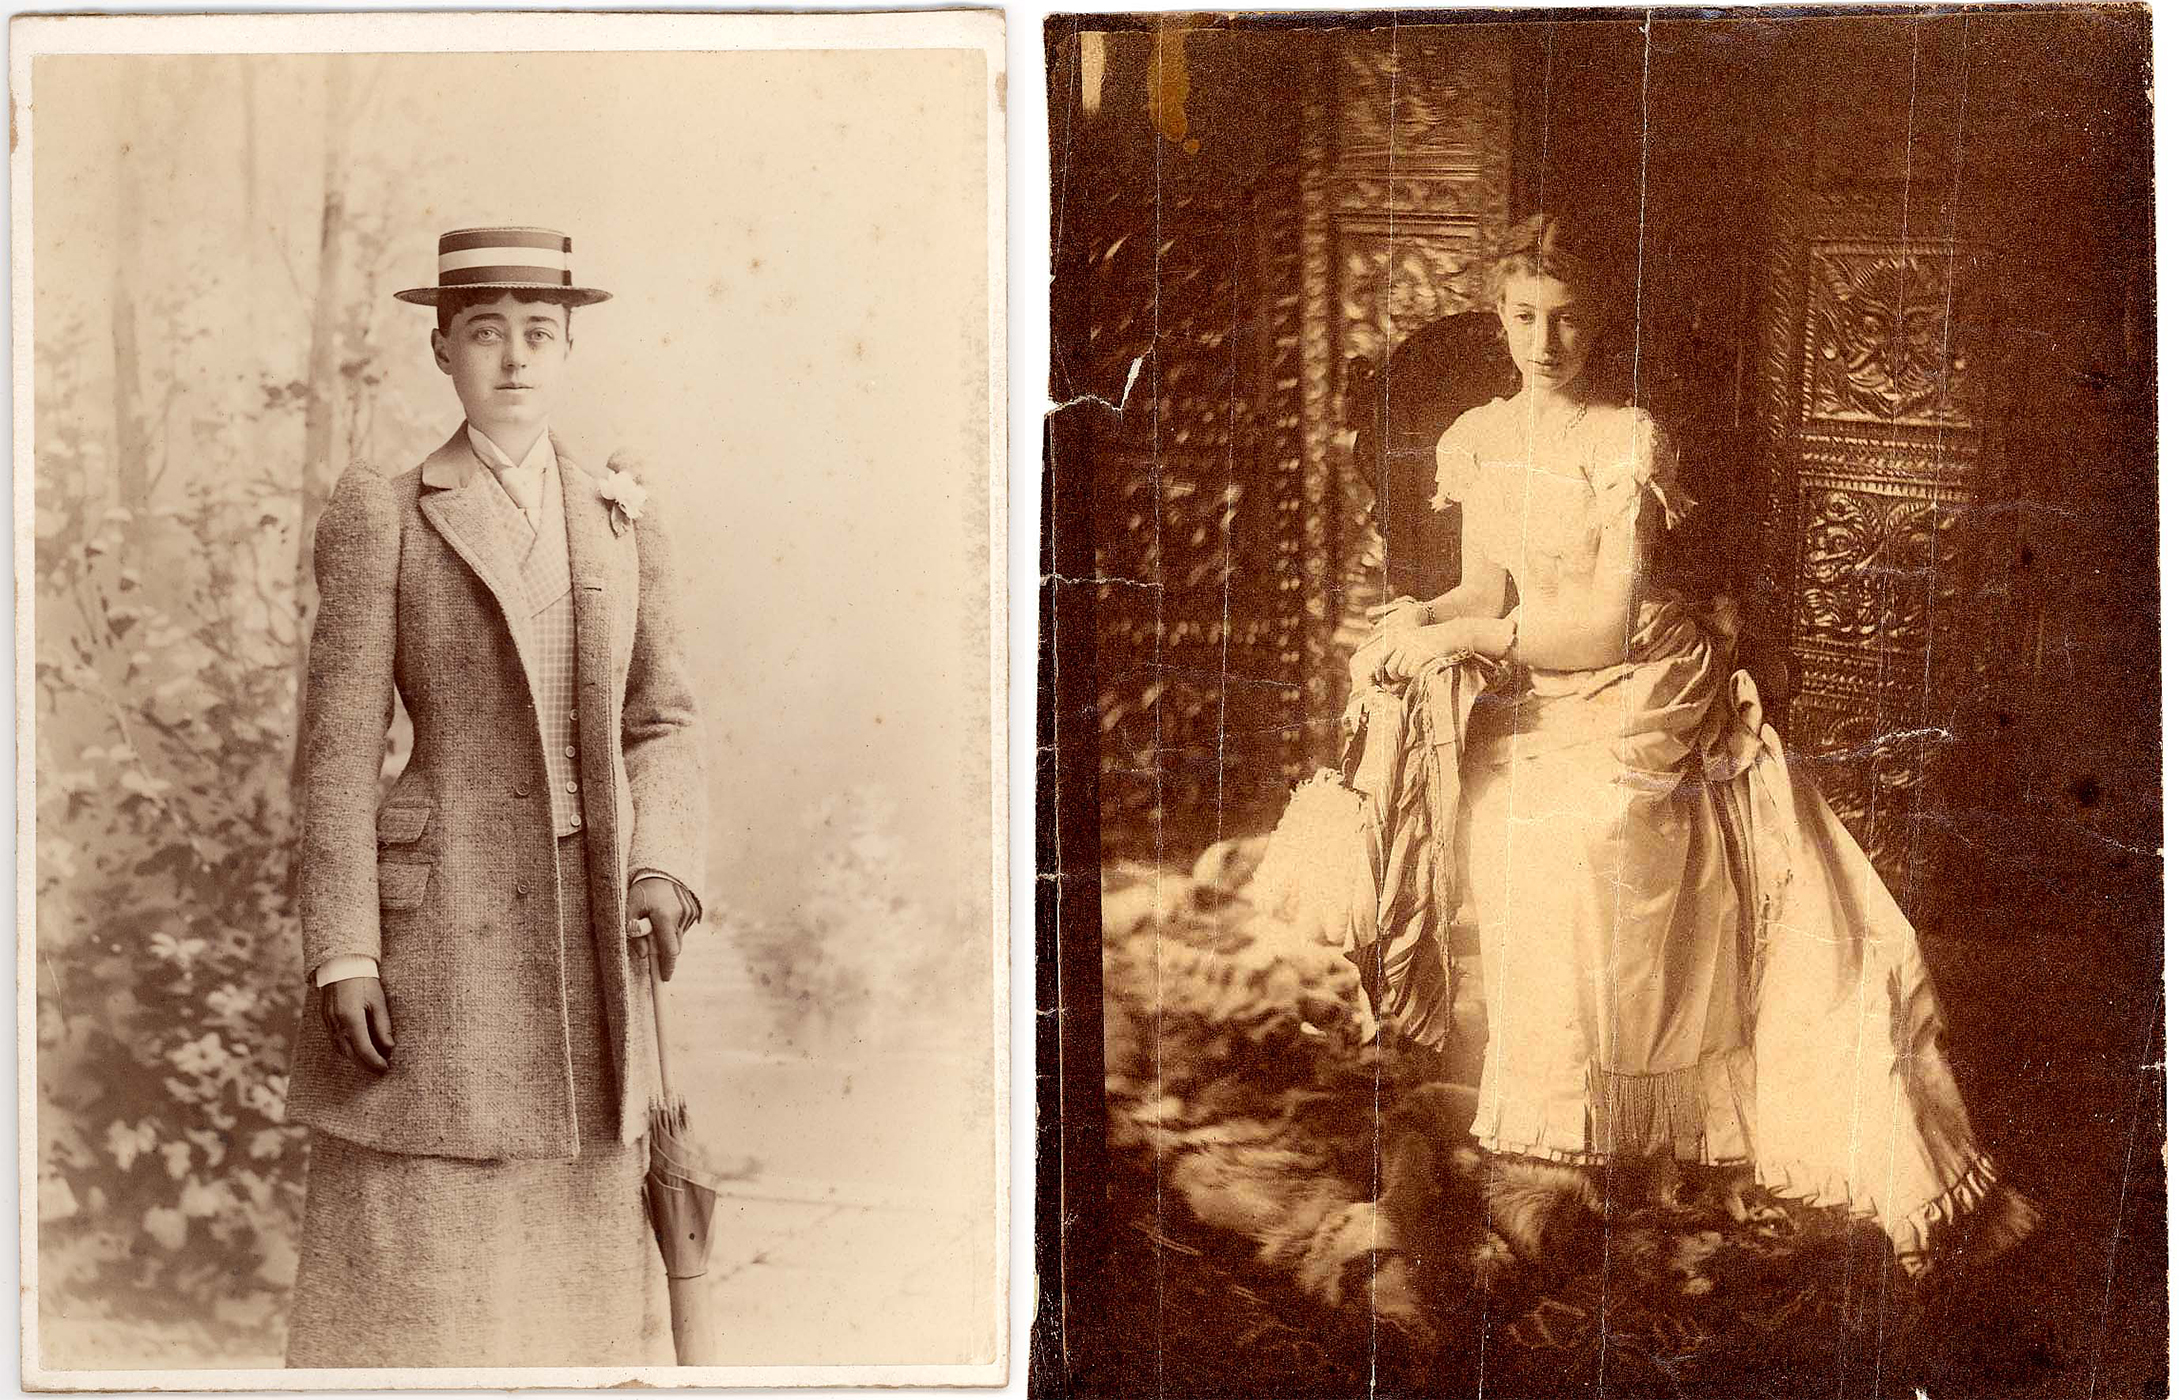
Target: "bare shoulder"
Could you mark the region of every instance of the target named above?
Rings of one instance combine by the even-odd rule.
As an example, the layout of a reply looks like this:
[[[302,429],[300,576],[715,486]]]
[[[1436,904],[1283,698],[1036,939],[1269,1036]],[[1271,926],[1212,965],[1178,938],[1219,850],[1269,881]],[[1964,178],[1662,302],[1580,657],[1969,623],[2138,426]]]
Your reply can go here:
[[[1664,424],[1648,408],[1632,404],[1613,406],[1602,415],[1602,422],[1614,431],[1639,444],[1648,445],[1664,440],[1667,432]]]
[[[1654,429],[1657,421],[1647,408],[1631,403],[1591,403],[1584,414],[1595,431],[1608,434],[1621,435]]]

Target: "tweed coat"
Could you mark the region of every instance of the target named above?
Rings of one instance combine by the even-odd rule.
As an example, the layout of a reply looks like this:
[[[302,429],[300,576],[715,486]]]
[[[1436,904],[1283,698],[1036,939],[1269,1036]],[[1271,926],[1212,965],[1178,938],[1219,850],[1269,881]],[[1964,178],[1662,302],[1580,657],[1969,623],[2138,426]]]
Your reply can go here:
[[[419,466],[390,479],[358,466],[339,479],[316,529],[316,566],[322,602],[310,649],[302,732],[300,898],[306,968],[350,952],[378,958],[397,1045],[383,1077],[338,1055],[313,1014],[299,1027],[288,1098],[290,1119],[381,1151],[480,1159],[575,1158],[579,1147],[568,1031],[569,988],[561,945],[553,811],[539,712],[509,620],[530,604],[492,516],[499,487],[459,430]],[[614,517],[593,475],[556,436],[576,625],[576,715],[592,933],[618,1092],[618,1140],[641,1137],[655,1083],[647,979],[633,975],[625,933],[627,872],[647,867],[700,891],[706,791],[698,712],[682,651],[672,561],[656,504],[631,525]],[[381,805],[379,771],[397,688],[415,726],[412,759]]]

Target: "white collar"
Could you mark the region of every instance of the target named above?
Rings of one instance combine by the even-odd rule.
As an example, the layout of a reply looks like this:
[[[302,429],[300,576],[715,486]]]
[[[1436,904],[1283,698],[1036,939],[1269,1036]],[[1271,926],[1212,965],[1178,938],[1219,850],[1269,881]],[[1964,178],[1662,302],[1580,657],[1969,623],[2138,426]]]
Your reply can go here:
[[[534,528],[539,524],[540,512],[544,509],[557,458],[548,433],[540,434],[519,465],[513,464],[499,446],[472,425],[465,425],[471,446],[481,461],[487,465],[500,488]]]
[[[539,474],[557,461],[549,431],[541,432],[520,463],[516,463],[488,436],[471,424],[464,422],[469,442],[482,461],[498,472],[513,470]]]

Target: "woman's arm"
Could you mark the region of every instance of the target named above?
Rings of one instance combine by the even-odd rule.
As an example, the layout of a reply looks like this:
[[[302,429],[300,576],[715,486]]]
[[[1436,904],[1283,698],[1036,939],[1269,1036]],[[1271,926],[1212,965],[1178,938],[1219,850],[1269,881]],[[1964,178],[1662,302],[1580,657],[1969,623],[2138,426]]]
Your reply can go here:
[[[368,466],[356,466],[339,478],[315,527],[314,570],[321,600],[308,650],[299,753],[300,834],[298,891],[306,973],[335,955],[352,954],[376,960],[380,954],[377,827],[378,781],[394,705],[394,664],[401,523],[390,485]]]
[[[1649,492],[1636,488],[1614,491],[1604,504],[1604,521],[1595,565],[1586,581],[1569,579],[1550,596],[1526,598],[1511,613],[1458,616],[1412,631],[1389,645],[1384,667],[1394,675],[1410,675],[1432,657],[1464,652],[1514,661],[1545,670],[1591,670],[1624,662],[1634,627],[1640,580],[1661,523],[1661,507]],[[1505,571],[1499,570],[1501,598]]]
[[[1469,617],[1495,618],[1505,614],[1510,576],[1507,570],[1476,547],[1475,532],[1463,529],[1460,536],[1461,582],[1438,596],[1398,609],[1388,609],[1382,620],[1389,629],[1405,626],[1427,626],[1454,618]]]
[[[319,1015],[337,1053],[378,1074],[387,1073],[395,1042],[389,1006],[378,972],[380,940],[377,852],[378,781],[394,705],[394,667],[401,524],[390,485],[368,466],[356,466],[339,478],[315,527],[314,568],[321,602],[309,646],[300,741],[300,835],[298,884],[305,972],[316,985]]]
[[[1377,633],[1355,655],[1349,678],[1357,687],[1379,676],[1409,677],[1431,656],[1476,648],[1454,643],[1468,624],[1503,619],[1507,612],[1511,580],[1508,570],[1477,549],[1471,532],[1462,531],[1462,583],[1435,598],[1384,618]]]
[[[643,894],[641,916],[653,918],[654,928],[700,917],[707,822],[706,752],[694,680],[684,649],[679,588],[664,512],[656,501],[634,523],[638,569],[638,611],[629,670],[624,689],[620,739],[634,815],[634,827],[627,837],[632,893]],[[647,874],[666,877],[664,882],[637,878]]]
[[[1464,559],[1461,584],[1420,605],[1427,610],[1419,621],[1425,625],[1461,618],[1496,618],[1506,614],[1509,572],[1481,556]]]

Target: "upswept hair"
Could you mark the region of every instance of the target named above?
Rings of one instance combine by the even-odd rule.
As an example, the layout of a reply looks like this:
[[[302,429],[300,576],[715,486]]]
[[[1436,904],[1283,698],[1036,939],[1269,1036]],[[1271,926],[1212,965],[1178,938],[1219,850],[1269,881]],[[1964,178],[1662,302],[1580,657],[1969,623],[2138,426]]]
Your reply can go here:
[[[1486,286],[1491,306],[1501,302],[1508,282],[1518,276],[1550,277],[1565,283],[1588,302],[1608,302],[1608,263],[1593,236],[1567,215],[1551,212],[1534,214],[1509,227],[1497,242]]]

